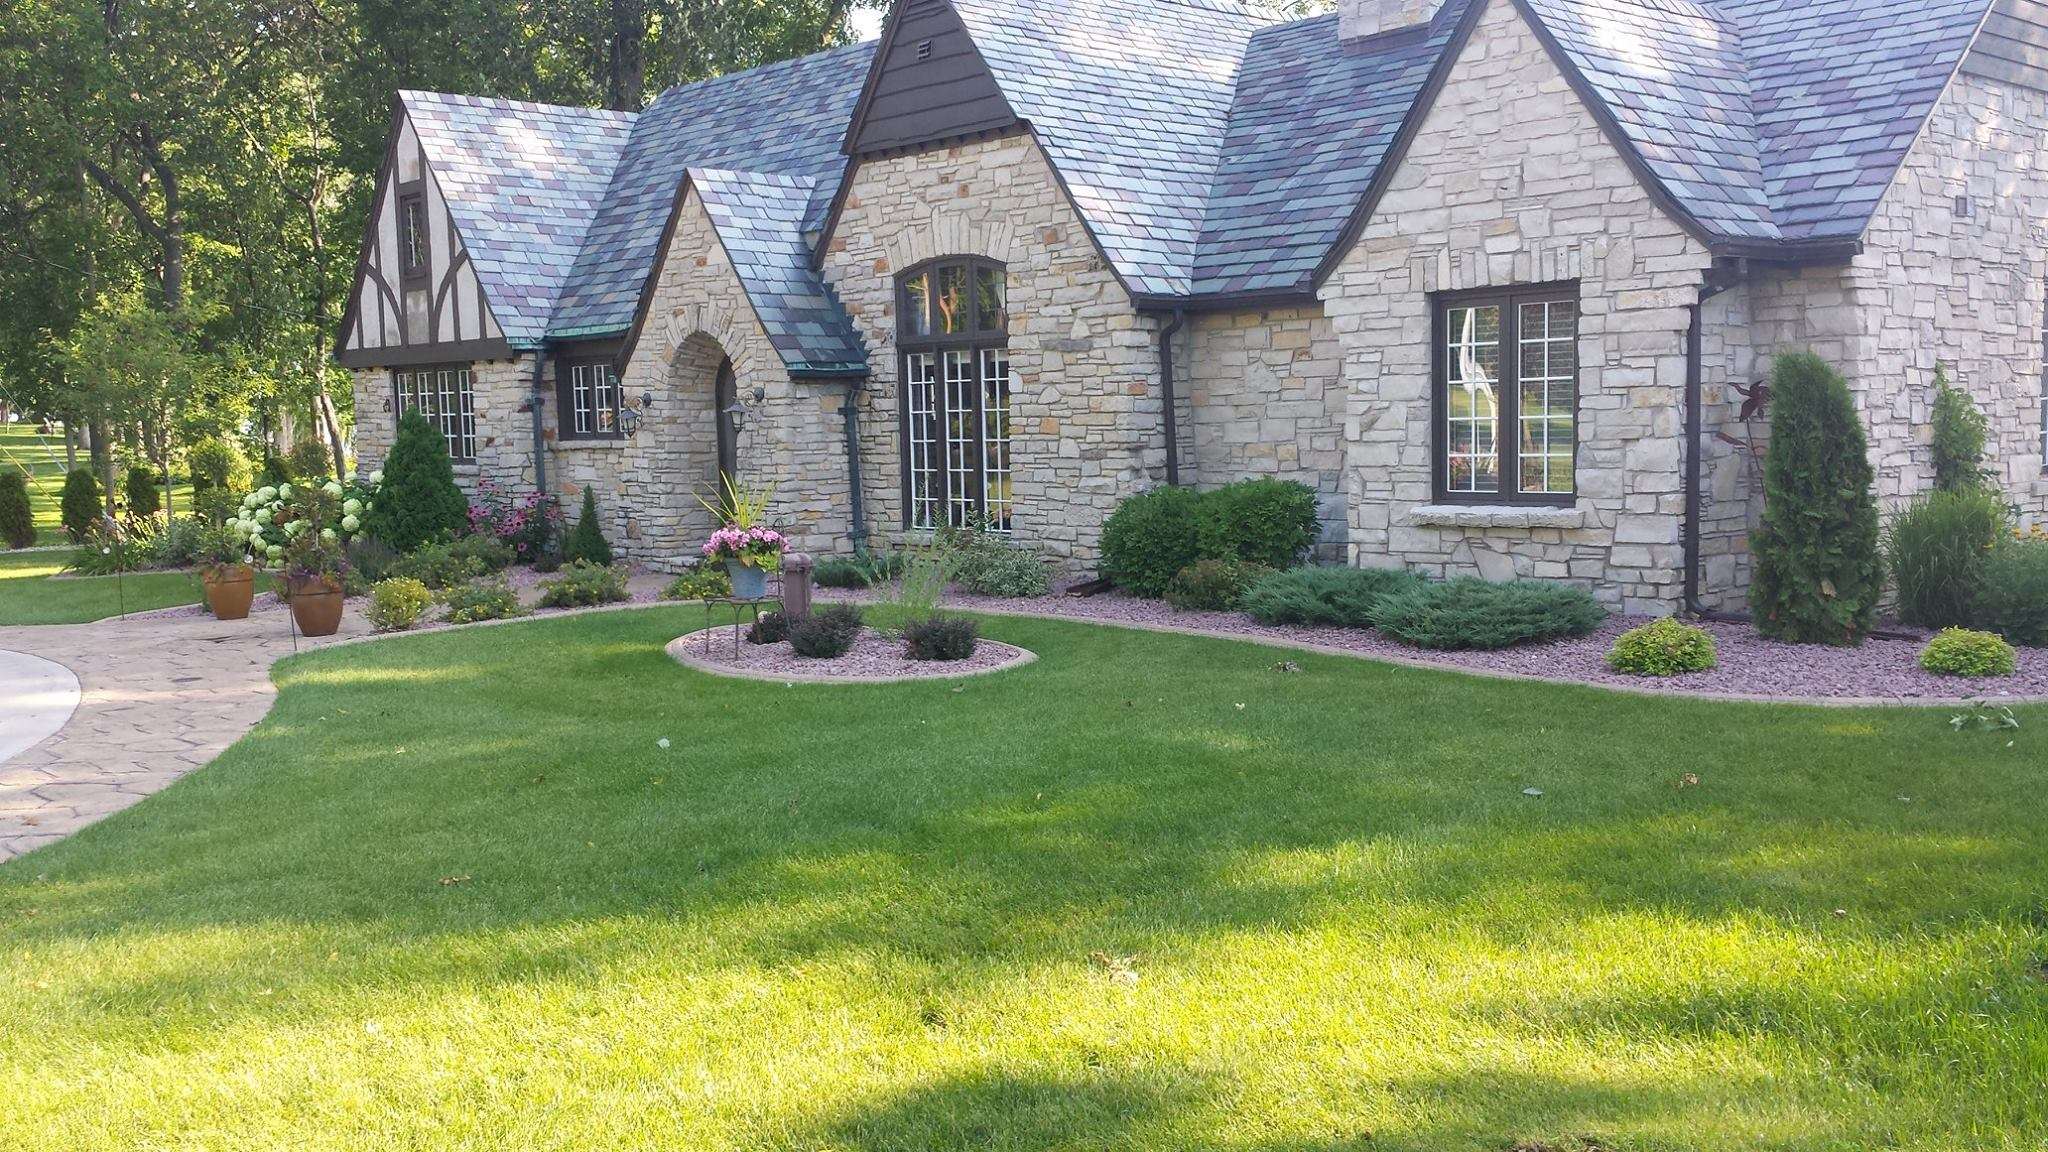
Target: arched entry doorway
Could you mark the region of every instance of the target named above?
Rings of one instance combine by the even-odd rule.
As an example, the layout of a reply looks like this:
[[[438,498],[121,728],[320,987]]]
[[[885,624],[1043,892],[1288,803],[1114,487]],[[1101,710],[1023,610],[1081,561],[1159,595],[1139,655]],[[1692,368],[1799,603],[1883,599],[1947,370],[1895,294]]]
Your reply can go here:
[[[738,451],[737,390],[733,365],[728,357],[720,361],[715,378],[713,411],[716,429],[717,466],[720,477],[736,477],[738,470]]]

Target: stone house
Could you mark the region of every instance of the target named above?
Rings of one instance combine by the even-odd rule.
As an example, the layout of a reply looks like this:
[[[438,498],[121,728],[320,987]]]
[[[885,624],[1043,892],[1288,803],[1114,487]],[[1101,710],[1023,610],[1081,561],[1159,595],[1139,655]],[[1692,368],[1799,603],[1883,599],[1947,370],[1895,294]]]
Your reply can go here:
[[[2048,4],[2022,0],[1345,0],[1334,15],[1281,23],[1226,0],[897,0],[880,39],[674,89],[636,115],[418,92],[400,93],[339,355],[355,371],[358,454],[374,466],[405,407],[421,407],[443,430],[462,476],[575,497],[589,486],[623,554],[665,568],[688,562],[711,525],[698,503],[722,471],[775,485],[780,520],[812,552],[886,547],[945,523],[986,523],[1079,576],[1093,569],[1102,522],[1120,498],[1161,483],[1212,486],[1251,475],[1299,479],[1320,494],[1325,559],[1451,573],[1572,579],[1632,612],[1741,604],[1766,418],[1745,403],[1777,351],[1811,347],[1843,370],[1863,407],[1885,500],[1926,488],[1932,376],[1942,362],[1990,416],[1999,479],[2031,518],[2048,513],[2043,355],[2047,285]]]

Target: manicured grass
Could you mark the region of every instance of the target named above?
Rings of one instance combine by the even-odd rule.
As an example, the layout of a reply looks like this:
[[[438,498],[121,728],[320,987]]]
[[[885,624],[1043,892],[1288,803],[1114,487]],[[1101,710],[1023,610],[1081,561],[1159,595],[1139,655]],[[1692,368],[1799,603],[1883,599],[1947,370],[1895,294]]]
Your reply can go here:
[[[2047,824],[2041,708],[2016,733],[1951,732],[1945,711],[1857,712],[1645,699],[1300,655],[1291,673],[1264,647],[1040,621],[987,620],[987,634],[1037,650],[1036,665],[958,684],[794,687],[713,679],[672,665],[659,646],[702,619],[686,606],[544,621],[327,650],[282,665],[273,716],[213,766],[113,820],[0,869],[0,1144],[48,1149],[136,1147],[416,1148],[1501,1150],[1518,1140],[1610,1149],[2037,1149],[2048,1137]]]
[[[113,616],[124,610],[134,612],[199,602],[204,596],[197,576],[187,572],[142,572],[125,574],[118,584],[114,577],[68,577],[52,580],[70,560],[72,549],[0,553],[0,625],[83,623]]]
[[[39,545],[55,545],[67,542],[61,527],[60,498],[66,475],[64,441],[61,431],[47,437],[40,434],[38,425],[31,422],[0,425],[0,469],[22,469],[28,472],[31,509],[37,528]],[[174,486],[172,496],[179,514],[190,514],[191,490],[188,480]]]

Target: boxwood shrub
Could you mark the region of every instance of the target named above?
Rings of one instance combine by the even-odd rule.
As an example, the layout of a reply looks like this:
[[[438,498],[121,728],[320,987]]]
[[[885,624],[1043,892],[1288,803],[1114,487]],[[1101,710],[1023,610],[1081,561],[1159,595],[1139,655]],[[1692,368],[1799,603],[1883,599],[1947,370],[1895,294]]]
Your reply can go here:
[[[906,658],[923,661],[959,661],[971,657],[976,649],[978,629],[977,622],[967,617],[935,615],[909,624],[902,629]]]
[[[1974,625],[1999,633],[2010,643],[2030,647],[2048,647],[2048,538],[2006,538],[1991,550],[1985,561],[1973,615]]]
[[[2016,655],[2012,646],[1995,634],[1950,627],[1940,632],[1925,646],[1919,658],[1920,666],[1927,671],[1942,675],[1969,678],[1984,678],[2010,676],[2016,671]]]
[[[445,621],[458,624],[513,617],[524,614],[516,594],[501,575],[474,580],[448,589],[441,594],[446,611]]]
[[[835,604],[790,621],[787,638],[797,655],[810,658],[828,658],[840,656],[851,650],[862,626],[861,612],[851,605]]]
[[[1618,672],[1635,676],[1665,677],[1711,670],[1718,666],[1716,645],[1711,635],[1705,630],[1668,617],[1625,632],[1617,638],[1606,657],[1609,667]]]
[[[540,582],[540,605],[547,607],[586,607],[626,601],[629,597],[626,566],[622,564],[602,566],[578,560],[566,565],[557,577]]]
[[[1104,576],[1135,595],[1157,598],[1163,594],[1175,575],[1201,558],[1201,496],[1189,488],[1161,487],[1124,499],[1105,522],[1101,540],[1101,570]]]
[[[1464,577],[1441,583],[1427,584],[1383,596],[1372,611],[1372,623],[1391,637],[1420,648],[1444,650],[1505,648],[1521,644],[1590,634],[1604,621],[1605,613],[1584,588],[1544,581],[1489,582],[1476,578]]]
[[[1235,559],[1277,570],[1293,567],[1310,551],[1320,533],[1315,492],[1303,483],[1269,478],[1240,480],[1200,495],[1198,544],[1204,559]]]
[[[1372,626],[1372,612],[1384,595],[1420,588],[1425,579],[1414,572],[1398,569],[1305,567],[1268,575],[1257,581],[1241,595],[1238,606],[1262,623],[1344,627],[1364,629]]]

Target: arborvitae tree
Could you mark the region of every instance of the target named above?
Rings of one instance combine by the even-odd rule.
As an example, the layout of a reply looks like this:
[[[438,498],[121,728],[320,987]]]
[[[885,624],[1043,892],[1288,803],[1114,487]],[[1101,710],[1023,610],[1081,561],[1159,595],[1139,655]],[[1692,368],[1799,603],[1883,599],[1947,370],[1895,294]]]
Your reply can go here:
[[[583,499],[578,521],[564,543],[562,559],[566,563],[573,563],[579,560],[598,565],[610,565],[613,561],[613,553],[599,526],[592,488],[586,486],[583,491]]]
[[[74,543],[82,543],[101,518],[101,500],[99,483],[90,467],[79,467],[68,473],[61,497],[61,522],[67,537]]]
[[[161,510],[161,498],[154,471],[146,465],[137,464],[129,466],[124,479],[124,493],[129,513],[133,517],[143,518],[155,516]]]
[[[29,499],[26,474],[15,468],[0,473],[0,539],[9,549],[29,547],[35,543],[36,535]]]
[[[1937,365],[1935,380],[1936,393],[1932,416],[1932,448],[1935,488],[1941,491],[1956,491],[1983,486],[1988,478],[1983,466],[1988,430],[1987,420],[1967,392],[1950,385],[1944,365]]]
[[[1770,638],[1794,642],[1852,645],[1859,643],[1872,625],[1883,586],[1878,517],[1865,432],[1845,380],[1815,354],[1798,353],[1779,356],[1773,368],[1771,437],[1765,464],[1765,506],[1761,529],[1751,536],[1755,565],[1749,599],[1758,630]]]
[[[459,534],[468,524],[468,501],[456,484],[443,435],[417,410],[407,410],[399,420],[395,441],[383,467],[383,481],[365,525],[368,532],[399,552],[411,552],[423,544]]]

